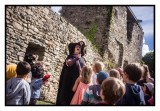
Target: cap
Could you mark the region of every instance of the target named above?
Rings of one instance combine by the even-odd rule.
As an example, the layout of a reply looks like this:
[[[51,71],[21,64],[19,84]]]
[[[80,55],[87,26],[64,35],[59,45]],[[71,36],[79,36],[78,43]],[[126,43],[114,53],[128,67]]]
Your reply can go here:
[[[109,77],[109,74],[103,71],[100,71],[97,75],[97,80],[102,81],[108,77]]]
[[[150,82],[146,83],[143,84],[148,88],[151,93],[152,93],[154,88],[154,84]]]

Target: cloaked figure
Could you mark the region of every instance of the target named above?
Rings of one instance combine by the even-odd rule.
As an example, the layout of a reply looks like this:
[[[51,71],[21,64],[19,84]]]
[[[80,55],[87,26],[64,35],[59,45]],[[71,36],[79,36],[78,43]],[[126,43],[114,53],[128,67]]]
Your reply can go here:
[[[84,50],[85,44],[83,41],[81,41],[77,43],[70,43],[68,46],[69,50],[69,54],[65,60],[62,71],[60,76],[58,92],[57,96],[56,105],[70,105],[70,103],[74,95],[74,92],[72,90],[74,84],[77,78],[79,77],[81,69],[85,64],[85,59],[83,58],[84,54]]]

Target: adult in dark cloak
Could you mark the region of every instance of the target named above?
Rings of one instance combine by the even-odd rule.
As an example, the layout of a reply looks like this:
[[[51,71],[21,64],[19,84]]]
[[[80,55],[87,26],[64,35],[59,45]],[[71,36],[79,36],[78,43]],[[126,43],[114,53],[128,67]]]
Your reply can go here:
[[[68,47],[69,49],[69,54],[65,60],[62,71],[60,77],[58,92],[57,96],[56,105],[70,105],[70,103],[74,94],[74,92],[72,90],[74,84],[77,78],[79,77],[81,69],[85,64],[85,61],[83,57],[84,55],[84,49],[85,45],[83,41],[81,41],[77,43],[70,43]]]

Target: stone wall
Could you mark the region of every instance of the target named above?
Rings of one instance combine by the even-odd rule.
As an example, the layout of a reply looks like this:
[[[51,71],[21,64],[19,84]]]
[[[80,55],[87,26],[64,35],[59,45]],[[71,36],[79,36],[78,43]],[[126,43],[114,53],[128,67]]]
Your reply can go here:
[[[34,6],[36,7],[28,6],[6,6],[6,56],[7,62],[14,63],[18,63],[19,61],[23,61],[26,52],[34,52],[34,53],[39,55],[39,60],[42,60],[46,66],[47,70],[47,73],[49,73],[52,75],[48,85],[43,87],[43,91],[44,99],[47,101],[53,102],[54,103],[56,101],[57,89],[59,81],[59,77],[63,64],[68,52],[68,44],[71,42],[77,42],[83,40],[87,45],[85,59],[87,60],[87,64],[92,64],[94,60],[95,61],[98,60],[102,60],[101,56],[99,54],[95,49],[91,43],[91,42],[86,39],[87,38],[73,26],[60,16],[51,10],[50,7]]]
[[[111,16],[109,36],[108,39],[108,47],[105,54],[108,55],[108,59],[112,59],[110,60],[115,63],[117,67],[120,66],[122,66],[123,58],[124,52],[125,54],[125,49],[124,47],[126,43],[127,33],[127,29],[126,31],[127,23],[126,25],[127,19],[127,11],[126,7],[118,6],[114,6],[116,7],[113,7]]]
[[[107,39],[107,34],[109,30],[110,18],[111,17],[107,15],[110,15],[112,8],[112,6],[63,6],[62,8],[61,15],[69,22],[78,28],[84,35],[89,36],[90,39],[93,39],[90,41],[93,41],[93,44],[97,44],[96,45],[99,50],[99,54],[100,53],[102,57],[104,53],[104,47],[107,43],[108,37]],[[92,38],[88,35],[94,36]],[[95,30],[95,34],[93,31],[90,30]]]
[[[104,63],[112,66],[113,67],[126,66],[124,65],[133,62],[140,62],[142,55],[142,51],[143,29],[142,29],[130,8],[126,6],[75,6],[63,6],[62,9],[61,13],[64,18],[79,29],[79,30],[84,29],[84,30],[80,31],[84,34],[88,33],[90,28],[94,22],[95,24],[96,22],[97,29],[96,34],[92,35],[95,39],[96,43],[97,44]],[[107,67],[110,68],[112,67]]]

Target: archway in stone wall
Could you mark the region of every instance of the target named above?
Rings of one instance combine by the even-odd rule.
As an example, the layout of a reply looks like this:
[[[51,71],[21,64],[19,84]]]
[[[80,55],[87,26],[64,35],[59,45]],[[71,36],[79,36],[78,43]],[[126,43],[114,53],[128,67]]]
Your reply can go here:
[[[39,56],[38,59],[38,61],[43,61],[44,57],[45,47],[43,47],[38,44],[36,44],[31,42],[27,45],[29,46],[27,47],[25,55],[29,53],[31,53],[35,54]]]

